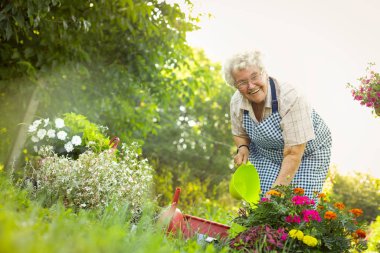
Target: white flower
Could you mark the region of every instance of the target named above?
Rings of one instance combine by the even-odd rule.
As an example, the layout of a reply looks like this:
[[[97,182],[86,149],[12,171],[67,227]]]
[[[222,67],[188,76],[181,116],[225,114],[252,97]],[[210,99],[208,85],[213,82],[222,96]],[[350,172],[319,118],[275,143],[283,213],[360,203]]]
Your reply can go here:
[[[47,136],[50,138],[54,138],[55,136],[55,130],[53,129],[49,129],[47,132]]]
[[[35,143],[39,141],[39,138],[36,136],[32,136],[31,138],[32,142],[34,142]]]
[[[49,118],[45,118],[47,119],[44,119],[44,127],[46,127],[47,126],[49,122]]]
[[[58,117],[55,121],[55,124],[56,128],[59,128],[57,129],[62,128],[65,126],[64,121],[63,119],[59,118]]]
[[[29,133],[34,132],[37,130],[37,126],[36,126],[32,124],[33,125],[29,125],[28,132],[31,132]]]
[[[38,147],[37,146],[33,146],[34,151],[37,153],[38,151]]]
[[[74,148],[71,142],[69,142],[65,144],[64,147],[68,153],[72,151],[73,151]]]
[[[41,139],[42,140],[45,136],[47,132],[45,129],[39,129],[37,132],[37,137]]]
[[[40,125],[42,121],[40,120],[35,120],[33,123],[32,122],[33,126],[37,127],[36,128]]]
[[[74,136],[73,136],[71,141],[74,146],[82,145],[81,144],[82,141],[80,136],[76,135]]]
[[[86,205],[87,204],[83,203],[79,206],[82,207],[86,207]]]
[[[57,134],[57,138],[61,140],[65,140],[67,136],[67,133],[64,131],[59,131]]]

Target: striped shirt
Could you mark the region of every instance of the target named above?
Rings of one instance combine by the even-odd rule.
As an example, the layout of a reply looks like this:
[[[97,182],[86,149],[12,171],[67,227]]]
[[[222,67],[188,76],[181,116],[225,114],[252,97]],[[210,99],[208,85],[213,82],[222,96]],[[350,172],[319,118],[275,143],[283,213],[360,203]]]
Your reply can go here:
[[[285,146],[291,146],[304,143],[315,138],[315,136],[311,114],[312,110],[308,103],[306,102],[305,98],[300,95],[294,87],[287,83],[280,83],[275,80],[279,112],[281,119],[280,125]],[[232,133],[233,135],[245,138],[249,138],[248,135],[243,127],[243,114],[244,110],[248,110],[250,116],[256,124],[258,121],[255,116],[250,102],[245,98],[241,94],[237,89],[231,99],[230,105],[231,125]],[[272,114],[271,97],[271,92],[268,80],[267,85],[268,85],[267,94],[265,101],[265,105],[263,119],[264,120]]]

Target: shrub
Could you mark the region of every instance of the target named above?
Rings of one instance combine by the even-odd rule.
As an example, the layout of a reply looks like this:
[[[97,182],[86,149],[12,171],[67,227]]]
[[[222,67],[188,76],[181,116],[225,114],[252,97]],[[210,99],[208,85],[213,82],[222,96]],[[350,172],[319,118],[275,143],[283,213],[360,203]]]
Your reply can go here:
[[[28,154],[33,155],[38,155],[42,147],[49,146],[53,147],[55,153],[59,156],[69,156],[75,159],[77,159],[80,154],[91,148],[92,151],[100,152],[109,148],[109,141],[105,134],[107,128],[90,122],[85,116],[73,113],[66,113],[63,118],[55,118],[54,121],[47,118],[35,120],[28,128],[29,138],[27,142],[27,146]]]
[[[138,214],[141,206],[147,196],[150,192],[153,178],[153,171],[146,159],[139,160],[137,151],[139,147],[135,142],[128,146],[123,143],[120,153],[116,154],[107,150],[100,153],[99,154],[89,150],[79,156],[77,161],[65,156],[59,156],[51,151],[50,155],[42,159],[38,167],[33,167],[31,163],[27,163],[26,170],[32,172],[32,179],[36,185],[29,184],[29,189],[31,189],[35,196],[43,199],[45,205],[50,206],[60,199],[62,200],[66,207],[70,207],[75,209],[100,208],[104,208],[108,206],[113,202],[117,208],[117,203],[126,201],[130,204],[132,212]]]

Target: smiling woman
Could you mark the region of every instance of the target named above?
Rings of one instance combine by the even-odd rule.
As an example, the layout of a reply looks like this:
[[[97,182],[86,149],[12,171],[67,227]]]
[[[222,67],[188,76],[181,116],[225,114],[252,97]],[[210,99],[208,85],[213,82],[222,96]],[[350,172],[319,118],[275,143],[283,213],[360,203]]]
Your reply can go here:
[[[230,109],[233,137],[238,150],[234,160],[236,166],[249,161],[257,168],[261,183],[261,191],[263,195],[276,185],[287,185],[292,184],[298,187],[302,187],[310,198],[315,197],[314,193],[321,191],[329,167],[331,152],[331,137],[330,130],[321,118],[308,104],[291,85],[281,83],[267,74],[260,60],[260,53],[256,51],[248,51],[236,54],[226,61],[224,68],[224,75],[226,82],[237,89],[231,100]]]

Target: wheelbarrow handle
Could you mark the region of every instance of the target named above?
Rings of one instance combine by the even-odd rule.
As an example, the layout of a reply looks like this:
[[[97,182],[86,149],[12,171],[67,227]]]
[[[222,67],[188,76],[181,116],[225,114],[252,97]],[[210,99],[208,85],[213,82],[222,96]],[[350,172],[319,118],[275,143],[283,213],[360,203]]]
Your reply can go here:
[[[109,145],[111,145],[112,152],[114,152],[116,149],[120,141],[119,137],[116,136],[112,138],[111,139],[109,143]]]
[[[171,208],[170,208],[173,213],[177,207],[177,203],[178,203],[181,190],[181,188],[179,187],[177,187],[174,194],[171,206]]]

